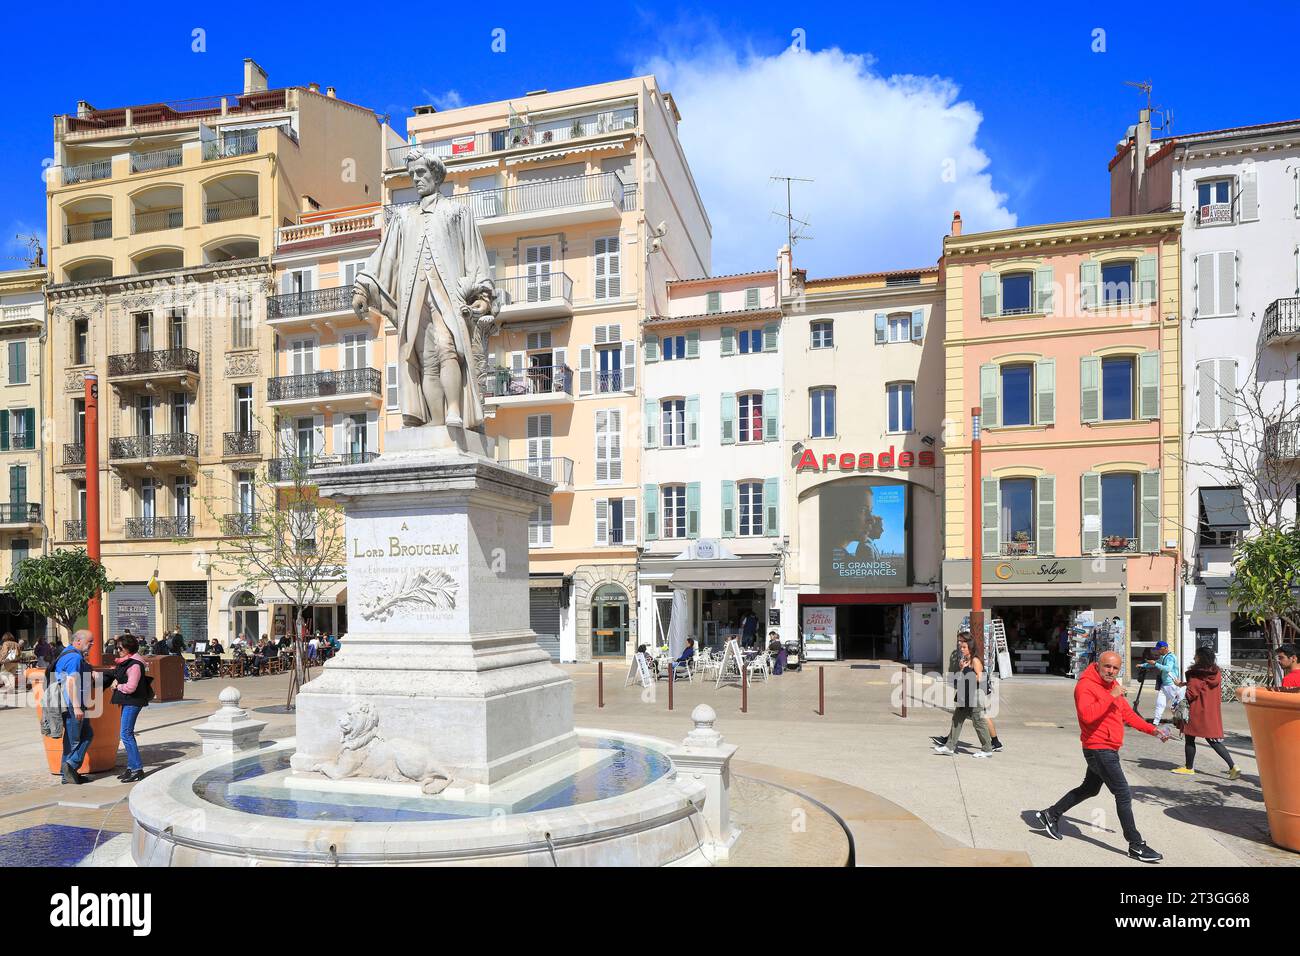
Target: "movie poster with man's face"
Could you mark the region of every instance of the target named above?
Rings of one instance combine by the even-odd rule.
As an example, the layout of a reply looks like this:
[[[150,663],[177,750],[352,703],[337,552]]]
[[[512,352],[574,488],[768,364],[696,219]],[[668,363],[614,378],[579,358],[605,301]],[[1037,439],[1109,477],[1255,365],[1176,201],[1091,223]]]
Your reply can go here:
[[[823,586],[877,588],[909,585],[907,484],[898,483],[870,485],[853,484],[829,486],[820,492],[821,577]]]

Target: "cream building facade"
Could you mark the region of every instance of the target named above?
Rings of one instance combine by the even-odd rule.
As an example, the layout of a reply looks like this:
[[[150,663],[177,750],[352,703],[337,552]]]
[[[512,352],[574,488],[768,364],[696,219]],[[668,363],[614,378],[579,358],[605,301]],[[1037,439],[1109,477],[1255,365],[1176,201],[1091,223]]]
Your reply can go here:
[[[102,110],[81,102],[76,114],[55,117],[54,164],[46,177],[51,276],[49,358],[59,381],[50,383],[51,453],[47,461],[47,519],[55,545],[85,542],[85,446],[88,439],[99,443],[102,559],[120,585],[106,600],[106,633],[156,634],[177,625],[188,638],[233,635],[237,618],[268,630],[270,608],[241,604],[241,592],[211,560],[217,542],[232,529],[222,514],[210,514],[205,502],[228,497],[236,512],[237,472],[260,466],[272,453],[255,427],[271,411],[266,384],[276,371],[275,332],[267,321],[267,298],[275,283],[271,259],[279,227],[296,223],[302,211],[372,202],[380,197],[383,132],[375,113],[312,87],[269,88],[265,71],[248,59],[241,94]],[[98,374],[100,435],[84,434],[84,378],[89,371]],[[161,587],[155,597],[146,586],[155,576]]]

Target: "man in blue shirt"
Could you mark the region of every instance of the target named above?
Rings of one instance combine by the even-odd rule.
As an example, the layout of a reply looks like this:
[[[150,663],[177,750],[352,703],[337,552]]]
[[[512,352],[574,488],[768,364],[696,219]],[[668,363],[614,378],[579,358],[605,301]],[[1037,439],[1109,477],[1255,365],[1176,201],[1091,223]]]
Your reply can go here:
[[[51,679],[60,682],[64,711],[62,782],[80,784],[87,782],[87,778],[78,772],[93,738],[93,732],[87,710],[87,700],[90,695],[93,670],[84,657],[94,640],[89,630],[78,630],[73,634],[70,646],[64,650],[56,662]]]
[[[1178,684],[1180,673],[1177,657],[1169,648],[1167,642],[1161,641],[1156,644],[1157,659],[1154,666],[1159,671],[1161,687],[1157,695],[1152,724],[1159,726],[1166,704],[1175,710],[1184,693],[1184,688]]]

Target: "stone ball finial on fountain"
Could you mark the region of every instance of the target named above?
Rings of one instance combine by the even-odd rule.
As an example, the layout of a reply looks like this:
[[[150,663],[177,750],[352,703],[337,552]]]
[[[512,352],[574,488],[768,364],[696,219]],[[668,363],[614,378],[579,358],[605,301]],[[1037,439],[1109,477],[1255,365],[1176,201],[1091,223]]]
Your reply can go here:
[[[684,744],[688,748],[707,749],[718,748],[722,742],[722,736],[714,727],[717,716],[713,708],[707,704],[701,703],[694,708],[691,714],[691,718],[694,724],[694,729],[685,737]]]
[[[232,686],[228,686],[221,691],[219,695],[219,700],[223,707],[227,709],[238,709],[242,698],[241,692],[236,688]]]

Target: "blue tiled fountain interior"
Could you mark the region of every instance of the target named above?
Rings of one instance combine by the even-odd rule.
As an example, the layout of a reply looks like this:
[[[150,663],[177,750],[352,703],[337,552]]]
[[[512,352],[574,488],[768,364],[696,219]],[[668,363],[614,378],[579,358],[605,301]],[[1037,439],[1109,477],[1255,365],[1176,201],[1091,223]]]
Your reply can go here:
[[[237,784],[254,781],[257,777],[289,769],[290,753],[282,750],[245,758],[202,775],[194,782],[194,792],[202,799],[222,807],[260,816],[342,822],[375,822],[432,821],[484,817],[502,809],[497,805],[428,798],[402,798],[340,793],[308,797],[301,791],[280,787],[258,794],[240,793]],[[546,789],[509,808],[510,813],[524,813],[566,807],[614,797],[645,787],[671,771],[671,762],[663,753],[613,737],[583,740],[583,746],[612,751],[612,758],[562,779]]]

